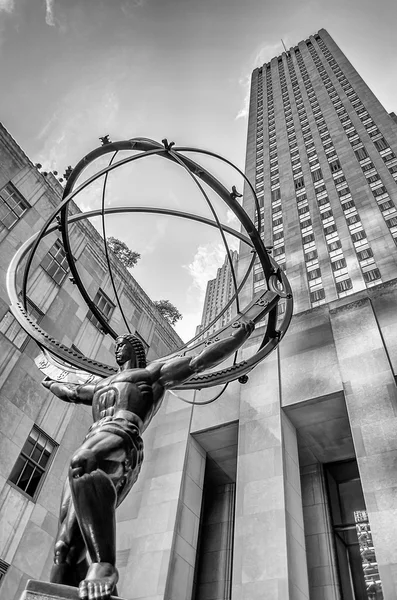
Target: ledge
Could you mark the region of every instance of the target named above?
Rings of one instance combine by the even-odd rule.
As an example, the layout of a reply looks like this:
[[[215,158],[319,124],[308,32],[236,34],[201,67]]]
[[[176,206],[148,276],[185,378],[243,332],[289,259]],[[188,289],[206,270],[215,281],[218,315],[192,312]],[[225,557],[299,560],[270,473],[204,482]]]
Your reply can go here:
[[[20,600],[59,600],[57,599],[66,600],[80,600],[79,595],[78,588],[64,585],[34,580],[29,580],[26,585],[25,589],[21,596]],[[122,600],[115,596],[111,596],[111,600]]]

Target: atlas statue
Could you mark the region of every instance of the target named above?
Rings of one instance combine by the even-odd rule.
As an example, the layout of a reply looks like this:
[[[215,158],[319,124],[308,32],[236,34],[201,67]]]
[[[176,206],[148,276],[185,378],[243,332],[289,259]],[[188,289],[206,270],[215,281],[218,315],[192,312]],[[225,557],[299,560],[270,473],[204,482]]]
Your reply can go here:
[[[144,347],[138,337],[128,334],[117,337],[115,345],[115,356],[118,368],[116,373],[97,382],[80,385],[61,383],[48,378],[43,380],[43,385],[63,401],[92,406],[93,422],[83,443],[71,459],[68,477],[64,488],[61,502],[59,528],[54,551],[54,560],[50,581],[78,587],[81,599],[106,599],[115,592],[119,574],[116,567],[115,509],[125,498],[138,478],[143,460],[143,442],[141,436],[160,407],[166,391],[183,383],[198,373],[221,363],[238,350],[254,330],[253,321],[240,321],[232,335],[208,345],[196,356],[179,356],[167,359],[160,359],[147,364]],[[92,563],[87,562],[87,551]]]

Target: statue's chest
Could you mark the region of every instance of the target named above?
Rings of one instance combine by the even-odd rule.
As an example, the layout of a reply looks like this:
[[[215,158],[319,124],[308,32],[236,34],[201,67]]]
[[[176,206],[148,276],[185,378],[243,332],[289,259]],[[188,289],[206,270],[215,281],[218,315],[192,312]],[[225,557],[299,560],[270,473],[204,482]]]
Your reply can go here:
[[[106,380],[103,385],[97,388],[94,405],[96,414],[101,417],[113,415],[116,408],[131,409],[131,405],[140,400],[149,400],[152,394],[151,376],[146,370],[132,370],[134,371],[119,373]]]

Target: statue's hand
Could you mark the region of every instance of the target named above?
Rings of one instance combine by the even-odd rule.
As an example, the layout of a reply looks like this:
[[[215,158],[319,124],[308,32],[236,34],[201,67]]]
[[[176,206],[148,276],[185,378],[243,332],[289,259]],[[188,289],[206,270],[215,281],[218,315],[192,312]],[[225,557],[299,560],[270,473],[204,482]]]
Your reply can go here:
[[[47,376],[47,377],[44,378],[41,383],[45,388],[50,389],[51,383],[52,383],[55,381],[53,380]]]
[[[235,334],[235,336],[245,338],[249,337],[252,333],[254,331],[255,325],[253,321],[241,321],[238,325],[237,330]]]

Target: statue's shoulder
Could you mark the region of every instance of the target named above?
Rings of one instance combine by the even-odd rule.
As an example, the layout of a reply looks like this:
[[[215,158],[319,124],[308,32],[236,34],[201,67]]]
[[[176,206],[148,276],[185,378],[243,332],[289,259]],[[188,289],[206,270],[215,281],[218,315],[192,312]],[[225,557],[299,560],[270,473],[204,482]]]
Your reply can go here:
[[[152,362],[147,365],[145,370],[149,373],[152,380],[152,381],[156,380],[156,378],[160,376],[161,370],[165,363],[165,362],[161,360],[157,360]]]

